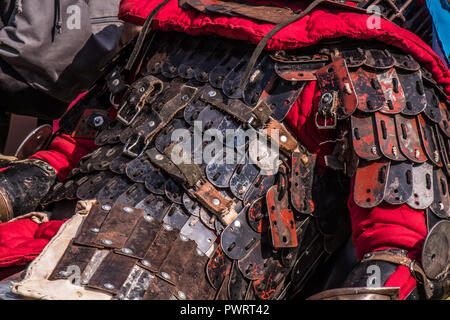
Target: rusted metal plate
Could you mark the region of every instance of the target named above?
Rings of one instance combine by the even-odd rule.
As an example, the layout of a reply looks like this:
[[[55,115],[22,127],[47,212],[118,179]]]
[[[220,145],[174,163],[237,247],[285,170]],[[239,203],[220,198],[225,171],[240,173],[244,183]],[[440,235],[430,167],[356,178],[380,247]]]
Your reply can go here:
[[[292,206],[300,213],[311,214],[314,210],[314,203],[312,199],[312,191],[313,177],[317,156],[313,154],[294,152],[291,157],[292,166],[291,169],[291,184],[290,197]]]
[[[221,246],[218,246],[209,260],[207,264],[206,271],[207,276],[210,283],[216,290],[219,290],[222,284],[225,279],[229,275],[231,271],[232,261],[225,255]]]
[[[94,205],[85,219],[74,240],[72,241],[76,244],[84,245],[89,246],[95,246],[95,244],[100,228],[108,215],[112,208],[111,206],[107,205],[102,206],[98,205]]]
[[[420,113],[417,117],[419,131],[421,140],[428,158],[435,166],[442,167],[443,165],[438,142],[436,139],[435,129],[434,125],[421,114]]]
[[[117,294],[120,290],[128,277],[132,269],[136,265],[136,260],[132,258],[126,256],[120,255],[110,252],[106,258],[102,262],[93,275],[89,281],[88,287],[108,292],[113,294]]]
[[[356,113],[351,116],[351,123],[353,143],[354,150],[357,155],[361,158],[367,160],[378,160],[381,156],[381,152],[377,142],[374,120],[373,115],[368,115],[361,113]]]
[[[260,173],[248,190],[245,194],[243,201],[244,205],[246,205],[252,202],[256,199],[260,197],[265,195],[271,186],[274,185],[276,177],[275,175],[265,175]]]
[[[224,188],[229,186],[229,182],[237,166],[236,161],[227,161],[227,153],[230,152],[234,153],[234,150],[230,148],[224,148],[224,152],[221,154],[217,154],[215,158],[210,162],[206,166],[205,170],[206,176],[211,183],[215,186],[220,188]]]
[[[402,86],[401,87],[400,81],[394,68],[392,68],[385,72],[377,74],[377,78],[380,84],[385,97],[386,103],[380,112],[389,114],[393,114],[402,112],[406,106],[406,101]]]
[[[166,214],[170,206],[170,203],[165,197],[157,195],[151,194],[136,204],[136,208],[143,209],[147,215],[154,217],[155,219],[162,220]]]
[[[427,160],[427,156],[423,148],[420,138],[418,124],[415,116],[408,116],[400,114],[396,114],[395,119],[397,130],[397,134],[399,142],[400,149],[403,154],[410,160],[417,163],[422,163]]]
[[[377,78],[377,74],[365,69],[361,67],[355,71],[350,73],[354,88],[358,101],[357,105],[358,109],[364,112],[373,112],[377,111],[381,109],[386,105],[386,101],[384,93],[381,84]]]
[[[96,250],[96,248],[81,246],[70,244],[67,248],[63,255],[58,262],[54,269],[52,273],[48,278],[49,280],[66,279],[70,277],[73,273],[79,270],[81,275],[90,261]],[[74,268],[80,268],[77,270]]]
[[[114,201],[116,202],[114,203],[118,203],[131,206],[135,206],[137,204],[145,198],[150,194],[146,189],[144,185],[139,183],[136,183],[132,185]]]
[[[99,246],[110,248],[122,248],[139,220],[143,215],[143,210],[119,204],[115,204],[100,228],[95,244]]]
[[[413,189],[412,196],[407,202],[408,205],[414,209],[423,210],[427,208],[432,204],[434,199],[433,186],[433,165],[426,162],[427,163],[413,165],[412,169]]]
[[[220,243],[225,253],[230,259],[237,260],[241,259],[247,255],[250,250],[256,243],[260,239],[261,235],[253,230],[247,223],[247,217],[246,208],[244,208],[239,214],[234,221],[227,226],[224,230],[221,235]]]
[[[265,271],[262,277],[257,280],[253,281],[253,288],[257,297],[263,300],[269,300],[273,298],[281,286],[286,275],[289,271],[289,268],[284,267],[279,261],[272,258],[267,262],[267,266]]]
[[[155,239],[148,250],[143,260],[140,261],[140,266],[153,272],[158,272],[165,259],[169,253],[173,244],[179,236],[179,230],[175,229],[169,225],[163,224],[163,226],[158,233]]]
[[[445,103],[440,103],[440,109],[442,117],[442,119],[439,123],[439,125],[442,131],[447,137],[448,138],[450,138],[450,111],[448,105]]]
[[[184,193],[183,196],[183,203],[184,207],[191,215],[196,216],[198,217],[200,213],[201,208],[202,209],[198,202],[197,202],[190,197],[187,193]]]
[[[284,192],[283,196],[277,186],[273,186],[268,190],[266,197],[268,211],[272,238],[272,243],[275,248],[286,248],[299,246],[296,232],[293,212],[290,208],[288,192]]]
[[[106,204],[110,205],[114,203],[118,197],[130,187],[133,183],[126,177],[121,176],[117,176],[110,179],[102,189],[98,192],[97,199],[102,205]]]
[[[442,115],[440,111],[440,105],[439,100],[434,90],[431,86],[426,85],[425,88],[425,92],[427,103],[427,105],[424,111],[425,115],[429,118],[428,119],[436,123],[438,123],[443,120],[442,119]]]
[[[44,149],[45,146],[47,145],[51,138],[53,133],[53,127],[47,124],[39,127],[33,130],[22,142],[16,150],[15,155],[19,160],[23,160],[28,158],[33,155],[37,152]]]
[[[232,177],[230,178],[229,185],[231,191],[238,199],[243,200],[250,187],[251,187],[257,177],[259,173],[259,169],[253,164],[249,163],[248,159],[246,159],[246,163],[238,164],[236,168],[233,173]]]
[[[429,232],[425,241],[422,252],[422,263],[425,274],[431,279],[438,279],[443,277],[448,270],[449,266],[448,262],[450,257],[450,221],[441,221],[434,226]]]
[[[165,183],[167,179],[159,170],[158,170],[150,172],[147,176],[146,174],[145,184],[146,188],[151,192],[158,195],[164,195],[165,193]]]
[[[450,218],[450,206],[449,185],[448,180],[442,169],[435,168],[433,172],[433,180],[434,200],[430,208],[434,214],[441,218]]]
[[[391,53],[386,49],[369,49],[367,50],[366,51],[366,58],[365,65],[375,69],[385,70],[393,67],[395,63],[395,61]]]
[[[398,74],[400,81],[402,87],[405,94],[406,100],[406,107],[401,113],[407,115],[416,115],[425,110],[427,106],[427,98],[426,98],[424,85],[422,79],[422,75],[420,70],[413,73],[405,73],[399,72]]]
[[[189,216],[184,210],[181,205],[173,203],[171,207],[167,210],[165,215],[163,219],[163,222],[172,226],[178,229],[181,229],[189,218]]]
[[[148,158],[145,155],[144,157],[140,157],[133,160],[128,163],[125,169],[125,171],[128,177],[135,182],[140,183],[144,183],[147,174],[155,169]]]
[[[267,231],[270,223],[269,220],[266,202],[265,197],[261,197],[261,198],[254,200],[252,204],[250,205],[248,210],[247,215],[248,222],[251,228],[256,232],[262,233]]]
[[[189,262],[191,255],[195,254],[195,250],[196,246],[195,242],[189,239],[183,235],[179,234],[177,238],[173,243],[171,249],[160,268],[160,273],[163,278],[168,281],[176,285],[180,282],[182,273],[183,274],[185,267]]]
[[[149,248],[155,239],[158,233],[162,227],[162,223],[150,216],[146,215],[140,218],[131,234],[122,248],[115,250],[117,253],[122,254],[133,257],[137,259],[143,259],[145,256]]]
[[[380,112],[375,112],[374,117],[375,121],[377,130],[376,129],[379,145],[379,147],[382,154],[389,159],[395,161],[405,161],[406,157],[402,153],[398,142],[397,131],[395,120],[394,116],[388,114],[384,114]]]
[[[274,70],[274,63],[269,59],[268,55],[265,55],[252,71],[252,72],[243,93],[243,100],[247,105],[252,106],[256,106],[260,98],[260,97],[271,78],[273,74]]]
[[[214,244],[217,238],[216,233],[212,230],[208,228],[201,222],[199,217],[191,216],[184,225],[181,230],[181,234],[196,242],[198,247],[202,252],[206,254],[210,254],[210,251]]]
[[[413,185],[412,168],[413,164],[405,161],[406,162],[392,163],[389,170],[389,174],[386,187],[385,196],[384,200],[389,203],[394,205],[406,203],[411,197],[413,192]]]
[[[82,200],[95,199],[97,194],[104,186],[114,175],[108,171],[103,171],[91,177],[86,181],[79,186],[77,190],[77,197]]]
[[[355,181],[355,185],[353,195],[354,200],[357,205],[364,208],[371,208],[380,204],[384,200],[386,189],[386,185],[388,180],[390,165],[390,161],[383,158],[382,160],[364,163],[359,166],[356,172]]]
[[[176,289],[174,285],[158,277],[152,275],[153,279],[150,283],[142,299],[145,300],[171,300],[176,299]]]
[[[270,243],[259,240],[256,244],[243,259],[238,260],[238,265],[239,269],[244,276],[246,278],[250,280],[257,280],[263,276],[268,261],[273,255],[273,249]]]
[[[397,52],[393,51],[395,52],[391,52],[391,54],[394,59],[395,63],[395,67],[401,69],[408,71],[416,71],[421,69],[420,64],[410,55],[405,55],[405,53],[401,52]]]
[[[336,97],[332,107],[335,111],[338,119],[344,119],[350,116],[356,109],[360,102],[357,96],[357,91],[355,92],[354,84],[351,79],[344,59],[340,59],[322,68],[316,72],[317,81],[321,91],[322,96],[327,93],[329,93]]]
[[[230,300],[236,300],[240,301],[244,300],[248,294],[248,292],[251,288],[251,284],[242,274],[238,267],[238,261],[233,261],[232,267],[230,275],[230,279],[228,285],[228,296]]]
[[[182,205],[180,204],[184,203],[182,202],[183,190],[180,186],[171,179],[170,178],[166,180],[165,187],[165,194],[169,200],[170,200],[174,203]]]

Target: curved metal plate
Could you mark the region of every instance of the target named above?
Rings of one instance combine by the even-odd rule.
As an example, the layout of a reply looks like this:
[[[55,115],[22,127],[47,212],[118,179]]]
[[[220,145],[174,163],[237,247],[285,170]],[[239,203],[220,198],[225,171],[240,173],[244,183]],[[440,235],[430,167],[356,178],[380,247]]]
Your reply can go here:
[[[427,208],[432,204],[434,199],[433,180],[433,165],[428,163],[424,163],[422,164],[417,164],[413,165],[412,169],[413,187],[413,193],[411,198],[407,202],[408,205],[414,209],[423,210]]]
[[[406,157],[402,153],[398,142],[396,126],[394,117],[387,114],[385,114],[378,112],[375,115],[375,120],[377,131],[379,145],[381,153],[386,157],[391,160],[398,161],[405,161]]]
[[[395,205],[404,203],[408,201],[412,195],[413,189],[412,168],[413,164],[405,161],[406,162],[391,163],[386,188],[384,200],[389,203]]]
[[[390,161],[385,159],[375,162],[368,162],[359,166],[356,172],[353,196],[355,203],[359,206],[365,208],[372,208],[380,204],[384,199],[386,191],[386,185],[388,180],[390,165]]]
[[[422,264],[426,276],[432,279],[438,279],[442,275],[449,271],[450,262],[450,221],[441,221],[436,224],[429,232],[425,241],[422,252]]]
[[[17,149],[14,155],[18,160],[22,160],[27,159],[39,151],[44,149],[49,142],[52,137],[53,129],[51,125],[45,124],[33,130],[22,142]]]
[[[376,134],[374,121],[371,115],[367,115],[360,113],[356,113],[351,116],[351,124],[353,141],[353,145],[355,153],[361,158],[368,160],[376,160],[381,158],[381,153],[380,149],[376,140]]]
[[[397,130],[397,134],[399,142],[400,149],[403,154],[410,160],[416,163],[422,163],[427,160],[427,156],[423,148],[420,138],[419,130],[417,121],[416,117],[412,116],[408,116],[400,114],[396,114],[395,119]]]

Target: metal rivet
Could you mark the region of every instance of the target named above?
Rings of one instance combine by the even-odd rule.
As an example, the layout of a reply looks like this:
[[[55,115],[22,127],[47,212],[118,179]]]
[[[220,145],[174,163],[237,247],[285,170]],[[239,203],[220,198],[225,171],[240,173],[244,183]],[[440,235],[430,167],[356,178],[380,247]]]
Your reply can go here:
[[[159,161],[161,161],[165,158],[160,154],[159,154],[155,156],[155,159]]]
[[[99,228],[91,228],[90,231],[96,233],[100,232],[99,231]]]
[[[102,241],[101,239],[101,243],[102,243],[106,245],[111,245],[112,243],[112,241],[107,239],[103,239]]]
[[[89,281],[85,279],[84,278],[81,282],[81,284],[86,285],[90,282]]]
[[[104,122],[104,120],[102,116],[98,116],[94,118],[94,125],[97,127],[101,126]]]
[[[178,291],[178,297],[183,300],[186,299],[186,294],[185,296],[184,292],[180,291]]]
[[[140,93],[144,93],[146,90],[146,88],[145,87],[141,87],[139,90]]]
[[[440,161],[440,157],[438,151],[434,151],[434,158],[435,162],[439,162]]]
[[[216,198],[215,198],[212,200],[212,204],[216,206],[220,205],[220,200]]]
[[[439,206],[440,210],[443,210],[445,208],[443,203],[441,202],[439,202]]]
[[[118,86],[120,82],[119,79],[116,79],[112,81],[112,85],[114,86]]]
[[[185,102],[186,101],[190,98],[189,97],[188,95],[184,95],[180,98],[183,99],[181,100]]]
[[[168,225],[169,224],[164,224],[164,229],[168,231],[172,231],[173,230],[172,226]]]
[[[181,240],[186,242],[187,241],[189,240],[187,237],[181,234],[180,233],[180,238]]]
[[[217,92],[213,90],[211,91],[208,92],[208,93],[210,97],[212,97],[216,96]]]
[[[109,205],[102,205],[102,207],[101,207],[104,211],[108,211],[111,210],[111,206]]]
[[[169,274],[165,272],[161,272],[161,276],[166,279],[168,280],[171,279],[170,275]]]
[[[65,271],[60,271],[58,274],[63,277],[68,277],[69,276],[69,272]]]
[[[417,160],[420,156],[420,151],[416,149],[415,152],[415,158],[417,158]]]
[[[198,248],[196,248],[196,251],[197,255],[202,256],[204,256],[204,253]]]
[[[144,217],[144,221],[145,219],[147,222],[151,222],[155,219],[153,217],[149,215],[145,215]]]
[[[377,153],[377,149],[374,145],[371,149],[371,151],[375,156]]]
[[[240,228],[241,226],[241,224],[239,220],[236,220],[234,223],[235,227]]]
[[[124,207],[123,210],[124,211],[128,213],[130,213],[134,211],[133,208],[128,207]]]
[[[287,137],[285,135],[281,135],[280,137],[280,141],[284,143],[288,142],[287,141]]]
[[[141,264],[147,267],[150,267],[151,265],[149,261],[147,260],[141,260]]]
[[[115,288],[115,286],[113,284],[109,283],[105,283],[104,286],[106,289],[110,289],[111,290]]]
[[[133,252],[131,249],[127,248],[123,248],[121,251],[126,254],[132,254]]]
[[[398,153],[398,151],[396,147],[395,146],[392,148],[392,152],[395,157],[397,157]]]
[[[156,124],[155,123],[154,121],[150,121],[149,124],[150,127],[152,127]]]

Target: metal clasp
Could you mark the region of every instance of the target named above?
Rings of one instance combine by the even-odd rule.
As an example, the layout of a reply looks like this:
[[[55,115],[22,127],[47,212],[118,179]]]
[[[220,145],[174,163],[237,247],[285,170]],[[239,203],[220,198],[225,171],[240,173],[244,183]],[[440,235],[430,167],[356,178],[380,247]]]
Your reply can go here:
[[[332,94],[328,92],[323,94],[320,102],[319,109],[315,115],[315,124],[318,129],[335,129],[337,122],[337,100],[338,92],[334,91]],[[324,120],[323,124],[319,124],[318,119],[319,114],[323,116]],[[330,119],[334,120],[333,121],[332,125],[328,125],[327,122]],[[331,119],[327,116],[331,114]]]
[[[124,118],[121,116],[121,112],[128,106],[128,101],[125,101],[120,108],[117,113],[117,117],[116,118],[125,125],[128,126],[132,123],[133,123],[142,110],[143,108],[143,104],[139,104],[135,106],[135,108],[136,112],[133,115],[129,121]]]
[[[147,148],[149,144],[149,140],[144,137],[145,136],[137,135],[133,135],[131,136],[130,136],[125,144],[123,149],[123,153],[134,158],[136,158],[140,156],[144,153]],[[142,147],[140,151],[138,148],[138,152],[134,152],[132,151],[135,147],[141,145]]]

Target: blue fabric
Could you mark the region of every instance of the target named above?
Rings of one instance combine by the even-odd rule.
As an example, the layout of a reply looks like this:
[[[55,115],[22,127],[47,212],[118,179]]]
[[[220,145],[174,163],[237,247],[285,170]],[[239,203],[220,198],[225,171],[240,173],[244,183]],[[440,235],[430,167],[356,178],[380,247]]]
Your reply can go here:
[[[449,63],[450,47],[450,6],[446,0],[426,0],[426,3],[432,17],[434,26],[433,31],[433,49],[441,58],[444,61],[448,64]]]

